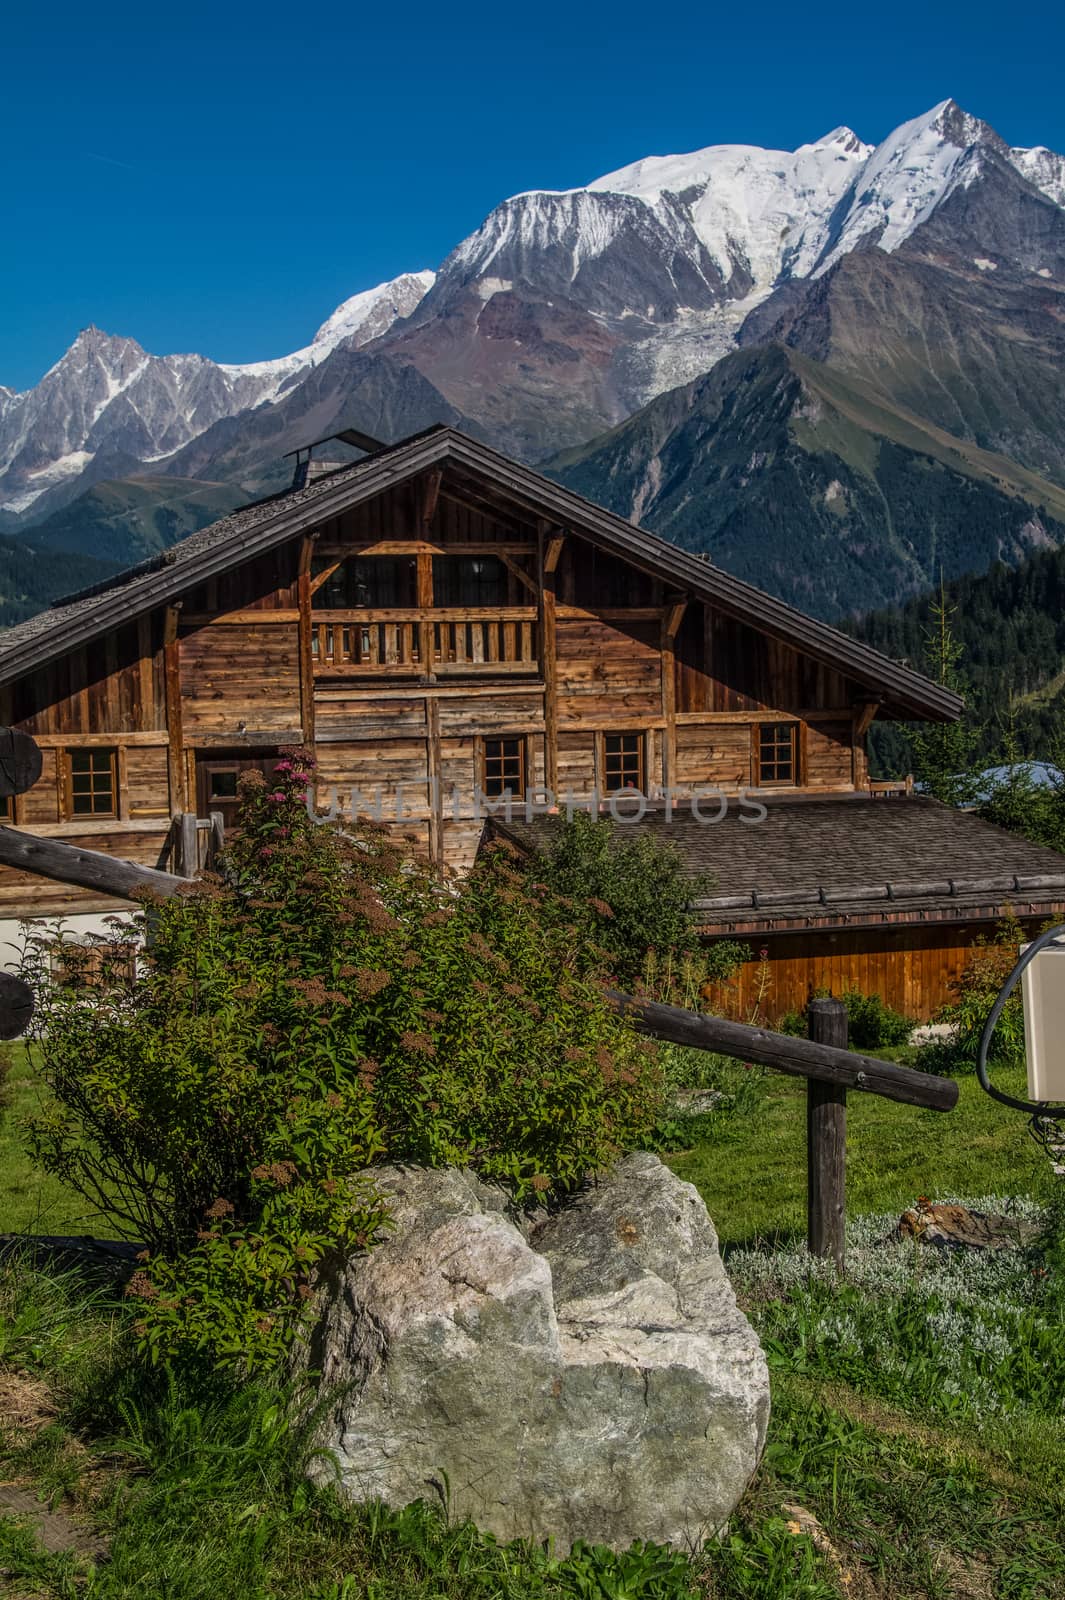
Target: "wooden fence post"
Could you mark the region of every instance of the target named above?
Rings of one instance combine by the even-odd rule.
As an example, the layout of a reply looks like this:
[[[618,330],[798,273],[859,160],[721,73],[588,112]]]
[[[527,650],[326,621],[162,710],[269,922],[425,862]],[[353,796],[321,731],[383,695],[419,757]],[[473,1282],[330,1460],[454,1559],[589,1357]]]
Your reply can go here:
[[[844,1259],[846,1139],[846,1088],[813,1079],[807,1081],[808,1248],[811,1255],[833,1258],[838,1270],[842,1270]],[[842,1049],[846,1049],[848,1038],[848,1019],[846,1005],[836,999],[812,999],[808,1006],[808,1034],[812,1041]]]
[[[175,813],[173,820],[174,835],[173,850],[173,865],[177,876],[188,879],[194,878],[199,868],[197,818],[194,812]]]

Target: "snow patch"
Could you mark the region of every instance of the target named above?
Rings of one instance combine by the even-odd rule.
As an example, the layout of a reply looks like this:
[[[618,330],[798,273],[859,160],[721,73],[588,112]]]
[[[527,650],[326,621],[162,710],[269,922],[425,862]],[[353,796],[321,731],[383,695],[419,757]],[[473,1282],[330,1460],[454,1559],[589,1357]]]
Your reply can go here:
[[[998,270],[997,263],[987,258],[978,257],[973,259],[974,264],[980,271],[985,272],[989,271],[993,272]]]

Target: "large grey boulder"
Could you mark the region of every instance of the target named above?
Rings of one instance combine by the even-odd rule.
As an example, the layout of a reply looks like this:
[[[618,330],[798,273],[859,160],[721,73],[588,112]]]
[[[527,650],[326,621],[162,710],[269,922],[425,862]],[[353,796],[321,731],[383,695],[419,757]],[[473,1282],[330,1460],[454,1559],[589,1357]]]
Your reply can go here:
[[[696,1189],[676,1178],[655,1156],[630,1155],[560,1212],[529,1226],[510,1219],[503,1196],[467,1172],[387,1169],[378,1176],[396,1219],[383,1244],[322,1285],[304,1360],[338,1398],[322,1429],[318,1476],[339,1470],[342,1490],[356,1500],[381,1499],[395,1506],[442,1495],[452,1513],[502,1537],[552,1538],[563,1552],[578,1538],[624,1548],[637,1538],[691,1547],[721,1529],[755,1470],[763,1447],[769,1407],[768,1372],[758,1340],[737,1304],[720,1259],[715,1231]]]

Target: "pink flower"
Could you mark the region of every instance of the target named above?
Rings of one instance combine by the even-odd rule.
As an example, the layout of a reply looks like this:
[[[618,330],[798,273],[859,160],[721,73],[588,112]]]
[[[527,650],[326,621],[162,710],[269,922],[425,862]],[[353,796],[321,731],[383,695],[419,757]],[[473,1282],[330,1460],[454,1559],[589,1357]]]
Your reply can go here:
[[[273,803],[283,803],[287,797],[282,791],[277,791],[270,795],[269,798]]]

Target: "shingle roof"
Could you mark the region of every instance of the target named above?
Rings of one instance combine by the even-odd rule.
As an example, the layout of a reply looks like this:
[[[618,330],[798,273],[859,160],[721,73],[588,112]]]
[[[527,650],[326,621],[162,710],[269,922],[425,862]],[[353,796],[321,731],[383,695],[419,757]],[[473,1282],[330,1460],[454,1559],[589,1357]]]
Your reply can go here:
[[[0,636],[0,683],[12,679],[170,599],[190,588],[433,466],[448,463],[487,480],[529,511],[590,535],[604,547],[848,675],[888,701],[890,713],[936,720],[952,720],[963,707],[958,696],[867,646],[592,503],[479,442],[441,424],[292,491],[241,508],[106,584],[57,604]]]
[[[672,841],[692,874],[712,874],[715,887],[694,905],[704,926],[741,922],[745,925],[793,918],[846,920],[917,915],[932,910],[1006,906],[1013,901],[1065,902],[1065,856],[928,798],[869,799],[865,796],[785,799],[765,796],[767,815],[762,822],[743,820],[752,813],[732,799],[722,822],[701,822],[680,801],[671,820],[662,809],[649,810],[643,820],[619,827],[619,835],[642,830]],[[525,853],[545,848],[561,820],[550,814],[527,821],[491,820],[490,831],[506,837]],[[712,818],[719,808],[707,800],[701,809]]]

